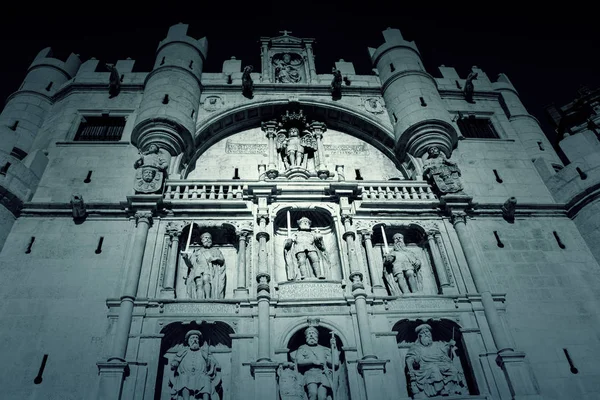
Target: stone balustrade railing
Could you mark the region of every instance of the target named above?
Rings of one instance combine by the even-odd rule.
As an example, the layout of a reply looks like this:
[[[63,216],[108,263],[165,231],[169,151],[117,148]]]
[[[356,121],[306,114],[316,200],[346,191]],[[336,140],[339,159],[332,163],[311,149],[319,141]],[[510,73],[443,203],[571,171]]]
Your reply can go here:
[[[178,180],[168,180],[165,185],[164,200],[243,200],[249,185],[256,184],[256,181],[224,180],[220,181]],[[377,182],[372,181],[367,184],[358,180],[357,185],[362,201],[432,201],[437,199],[431,188],[426,182],[406,181],[385,181]],[[298,182],[271,182],[270,183],[280,188],[285,193],[287,189],[297,193]],[[312,190],[325,191],[329,185],[325,182],[316,182],[317,186],[311,185]],[[344,183],[351,183],[349,180]]]
[[[248,185],[239,181],[207,181],[185,180],[168,180],[165,187],[164,196],[164,200],[243,200],[244,189]]]
[[[361,189],[361,197],[363,201],[407,201],[414,200],[418,201],[429,200],[436,200],[437,196],[433,192],[429,184],[425,182],[405,181],[390,182],[389,180],[382,182],[372,182],[358,187]]]

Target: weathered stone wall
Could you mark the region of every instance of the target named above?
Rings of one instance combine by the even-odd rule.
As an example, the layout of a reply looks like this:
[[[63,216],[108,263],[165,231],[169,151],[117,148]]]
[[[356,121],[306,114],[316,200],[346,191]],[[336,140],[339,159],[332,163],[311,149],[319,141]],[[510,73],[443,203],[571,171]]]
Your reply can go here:
[[[34,397],[70,399],[74,400],[88,398],[97,385],[97,361],[106,356],[106,347],[109,343],[110,322],[106,317],[106,299],[118,295],[125,270],[132,225],[125,219],[88,220],[77,226],[71,218],[21,217],[15,223],[0,257],[0,267],[3,277],[0,283],[1,306],[0,313],[0,352],[11,373],[2,374],[0,380],[3,396],[8,399]],[[33,381],[37,374],[44,354],[49,354],[41,385],[35,385]],[[104,240],[101,254],[94,254],[101,236]],[[36,236],[30,254],[26,252],[32,236]]]
[[[600,296],[596,289],[600,284],[600,268],[574,223],[567,218],[517,218],[514,224],[508,224],[504,220],[480,217],[467,223],[473,239],[477,242],[483,267],[492,292],[507,293],[506,320],[517,349],[526,352],[542,391],[543,399],[592,398],[600,397],[600,369],[597,360],[600,355],[600,342],[597,332],[600,327],[598,308],[600,304]],[[572,374],[563,350],[567,349],[579,371],[578,375]],[[497,232],[505,248],[499,249],[493,231]],[[561,250],[552,232],[557,232],[565,248]]]

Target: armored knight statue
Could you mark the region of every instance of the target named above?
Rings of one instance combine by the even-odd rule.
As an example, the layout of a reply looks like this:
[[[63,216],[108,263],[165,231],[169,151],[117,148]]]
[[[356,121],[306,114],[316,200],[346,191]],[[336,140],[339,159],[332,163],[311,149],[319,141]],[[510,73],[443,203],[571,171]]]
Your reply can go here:
[[[414,329],[418,336],[414,344],[409,348],[405,359],[411,391],[414,399],[420,399],[438,396],[447,396],[468,394],[464,376],[458,359],[454,354],[455,341],[451,338],[450,342],[432,341],[431,325],[423,324]]]
[[[323,242],[323,238],[319,231],[311,232],[311,219],[304,217],[297,221],[299,229],[291,238],[287,238],[284,244],[284,256],[286,267],[287,278],[289,281],[310,278],[325,279],[324,264],[328,264],[327,253]]]
[[[219,400],[217,388],[221,382],[220,371],[219,365],[215,358],[210,354],[209,346],[205,343],[201,346],[202,335],[200,331],[196,330],[190,330],[185,337],[186,348],[176,354],[171,363],[171,369],[174,375],[169,379],[169,384],[171,388],[171,400],[178,400],[200,399],[204,400]]]
[[[298,371],[303,377],[303,381],[308,400],[330,400],[335,398],[335,392],[338,386],[336,378],[339,378],[339,374],[336,374],[340,364],[339,355],[334,347],[328,348],[318,344],[319,338],[319,331],[313,326],[309,326],[304,332],[306,343],[298,347],[298,349],[290,353],[290,357],[297,366]]]
[[[137,169],[134,187],[137,194],[147,194],[156,193],[161,190],[170,160],[170,155],[166,151],[161,149],[155,144],[150,144],[145,152],[141,153],[140,157],[134,164],[134,168]]]
[[[287,133],[287,137],[282,131],[278,135],[276,145],[278,151],[282,152],[285,167],[286,169],[294,167],[302,167],[308,156],[308,152],[316,150],[317,146],[315,137],[309,132],[306,130],[301,138],[299,128],[295,127],[290,127]]]
[[[404,242],[404,236],[400,233],[395,233],[393,237],[394,242],[392,251],[384,255],[384,276],[392,295],[415,293],[422,290],[422,286],[421,261],[414,256],[407,247]]]
[[[440,151],[438,147],[433,146],[428,148],[428,157],[424,160],[423,167],[423,176],[433,187],[437,191],[438,195],[453,194],[462,194],[463,190],[463,186],[460,180],[461,173],[455,161],[447,159],[444,153]]]
[[[223,299],[225,296],[226,274],[225,260],[221,251],[217,248],[212,247],[213,243],[211,234],[206,232],[201,235],[201,246],[190,253],[181,252],[183,260],[189,268],[187,277],[185,279],[187,298],[194,299]]]

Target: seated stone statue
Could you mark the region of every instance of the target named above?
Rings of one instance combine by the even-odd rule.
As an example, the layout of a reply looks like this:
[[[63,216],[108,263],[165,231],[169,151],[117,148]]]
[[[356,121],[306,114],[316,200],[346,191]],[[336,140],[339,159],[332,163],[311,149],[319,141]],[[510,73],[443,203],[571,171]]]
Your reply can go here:
[[[453,348],[455,343],[453,339],[448,342],[432,341],[431,328],[429,324],[421,324],[415,330],[418,338],[408,351],[405,359],[408,372],[408,377],[412,394],[414,399],[419,399],[437,396],[468,394],[463,373],[455,363],[459,364],[458,359],[454,360]]]

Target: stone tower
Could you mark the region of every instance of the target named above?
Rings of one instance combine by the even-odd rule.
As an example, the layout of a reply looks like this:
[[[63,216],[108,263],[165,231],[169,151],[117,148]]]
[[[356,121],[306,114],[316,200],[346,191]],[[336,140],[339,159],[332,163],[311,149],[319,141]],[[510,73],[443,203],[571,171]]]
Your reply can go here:
[[[2,192],[0,353],[7,368],[0,376],[3,397],[119,400],[232,399],[406,400],[431,398],[512,400],[598,398],[598,311],[600,275],[595,187],[598,92],[584,91],[572,104],[552,109],[563,154],[559,157],[505,75],[492,82],[476,65],[462,78],[453,67],[440,66],[438,76],[425,70],[416,44],[405,40],[398,29],[385,29],[381,46],[369,50],[375,74],[357,74],[351,61],[339,60],[326,71],[316,71],[314,40],[283,31],[276,37],[260,37],[261,64],[254,67],[234,57],[223,61],[222,71],[204,71],[208,42],[189,37],[186,24],[176,24],[158,46],[152,72],[133,72],[134,60],[55,60],[46,49],[36,57],[20,90],[11,96],[0,118],[0,185]]]

